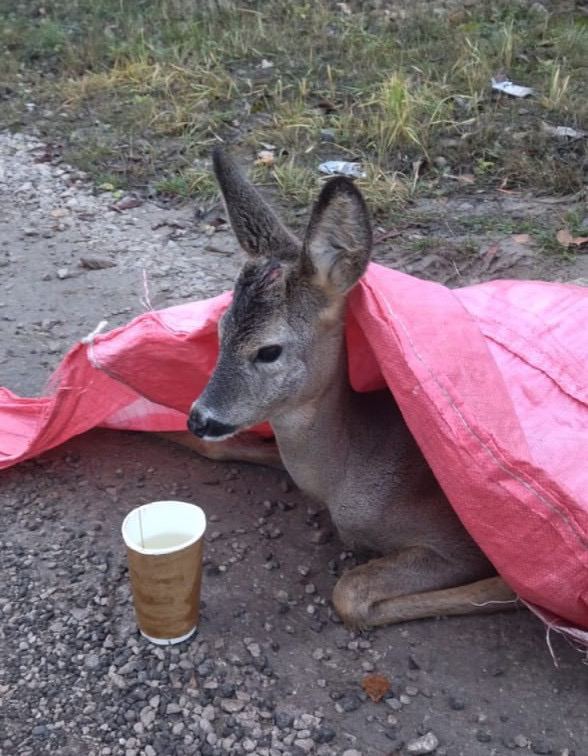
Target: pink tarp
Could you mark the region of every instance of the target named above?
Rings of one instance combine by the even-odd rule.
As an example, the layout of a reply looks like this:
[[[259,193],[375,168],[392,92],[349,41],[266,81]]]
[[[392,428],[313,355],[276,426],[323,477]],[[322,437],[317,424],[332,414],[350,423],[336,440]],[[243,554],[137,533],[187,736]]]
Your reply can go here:
[[[588,288],[537,282],[500,281],[454,290],[373,265],[351,294],[347,329],[350,377],[355,388],[363,391],[389,385],[411,430],[460,518],[512,588],[554,626],[580,629],[576,636],[588,642],[588,461]],[[216,323],[231,298],[229,293],[213,299],[143,314],[127,325],[72,348],[53,377],[49,397],[24,399],[0,388],[0,468],[34,456],[96,426],[149,431],[184,430],[187,410],[206,382],[214,366],[217,350]]]

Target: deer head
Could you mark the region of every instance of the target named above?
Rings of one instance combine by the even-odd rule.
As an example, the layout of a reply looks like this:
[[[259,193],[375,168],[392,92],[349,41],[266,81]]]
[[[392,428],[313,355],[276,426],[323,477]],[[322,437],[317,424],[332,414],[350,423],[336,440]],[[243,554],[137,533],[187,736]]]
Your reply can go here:
[[[221,189],[233,230],[247,258],[235,284],[233,302],[219,323],[220,351],[215,371],[202,394],[191,408],[187,427],[196,435],[207,440],[219,440],[313,400],[326,390],[338,365],[343,344],[342,331],[346,296],[364,272],[370,257],[372,236],[368,210],[360,193],[351,180],[341,177],[328,180],[315,203],[303,241],[298,240],[283,224],[254,187],[241,173],[231,158],[217,149],[213,155],[214,170]]]

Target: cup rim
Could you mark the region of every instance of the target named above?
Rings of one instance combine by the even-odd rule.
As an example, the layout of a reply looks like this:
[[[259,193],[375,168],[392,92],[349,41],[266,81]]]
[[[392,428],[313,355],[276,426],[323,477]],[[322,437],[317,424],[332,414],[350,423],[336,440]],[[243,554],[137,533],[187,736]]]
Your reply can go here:
[[[205,532],[207,523],[206,519],[206,515],[203,509],[197,505],[190,502],[175,500],[159,500],[146,503],[134,508],[128,512],[123,521],[121,527],[121,535],[128,549],[140,554],[148,556],[155,556],[174,553],[182,550],[192,545],[200,540],[203,536]],[[197,534],[188,538],[181,543],[173,547],[167,547],[150,549],[142,547],[137,544],[128,537],[126,531],[131,518],[138,511],[143,511],[156,506],[167,505],[178,505],[190,507],[197,510],[202,519],[201,529]]]

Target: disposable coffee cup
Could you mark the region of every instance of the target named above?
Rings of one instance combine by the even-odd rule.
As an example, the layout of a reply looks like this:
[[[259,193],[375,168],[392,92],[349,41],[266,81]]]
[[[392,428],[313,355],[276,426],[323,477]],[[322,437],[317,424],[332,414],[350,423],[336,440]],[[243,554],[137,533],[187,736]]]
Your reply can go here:
[[[125,518],[122,525],[122,535],[126,545],[135,612],[138,626],[142,635],[155,644],[168,645],[179,643],[191,637],[198,627],[202,564],[203,538],[206,526],[206,518],[202,509],[193,504],[177,501],[157,501],[133,509]]]

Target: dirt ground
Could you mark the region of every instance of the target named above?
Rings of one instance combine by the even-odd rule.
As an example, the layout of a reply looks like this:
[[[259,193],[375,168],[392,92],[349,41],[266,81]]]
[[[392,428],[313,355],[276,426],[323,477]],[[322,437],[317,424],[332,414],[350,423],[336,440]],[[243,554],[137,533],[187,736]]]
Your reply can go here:
[[[497,756],[515,751],[571,756],[588,754],[588,679],[583,655],[559,637],[551,636],[557,666],[549,653],[544,626],[525,609],[488,617],[423,621],[356,635],[345,630],[330,611],[329,598],[337,574],[354,562],[331,532],[327,515],[296,491],[282,472],[243,465],[216,465],[172,444],[143,435],[97,431],[2,474],[0,485],[0,571],[4,588],[0,595],[0,754],[125,754],[339,754],[371,756],[432,752],[456,756]],[[211,234],[210,222],[221,212],[212,207],[203,225],[191,206],[167,209],[146,203],[116,212],[110,193],[95,191],[77,171],[48,158],[42,144],[24,136],[0,134],[0,383],[22,395],[35,395],[67,348],[105,319],[112,328],[144,310],[146,294],[154,308],[211,295],[229,287],[241,258],[223,223]],[[553,202],[499,192],[415,205],[376,249],[377,259],[412,273],[457,285],[498,276],[588,281],[588,254],[571,259],[546,254],[539,244],[514,238],[526,217],[557,216],[572,207],[588,216],[580,197]],[[156,649],[136,634],[119,525],[126,512],[143,501],[175,497],[200,503],[209,515],[200,635],[179,649]],[[372,671],[389,677],[393,691],[385,701],[372,704],[361,690],[361,679]],[[432,228],[443,241],[431,249],[424,242]],[[429,749],[420,738],[430,732]],[[482,219],[473,232],[471,218]]]

